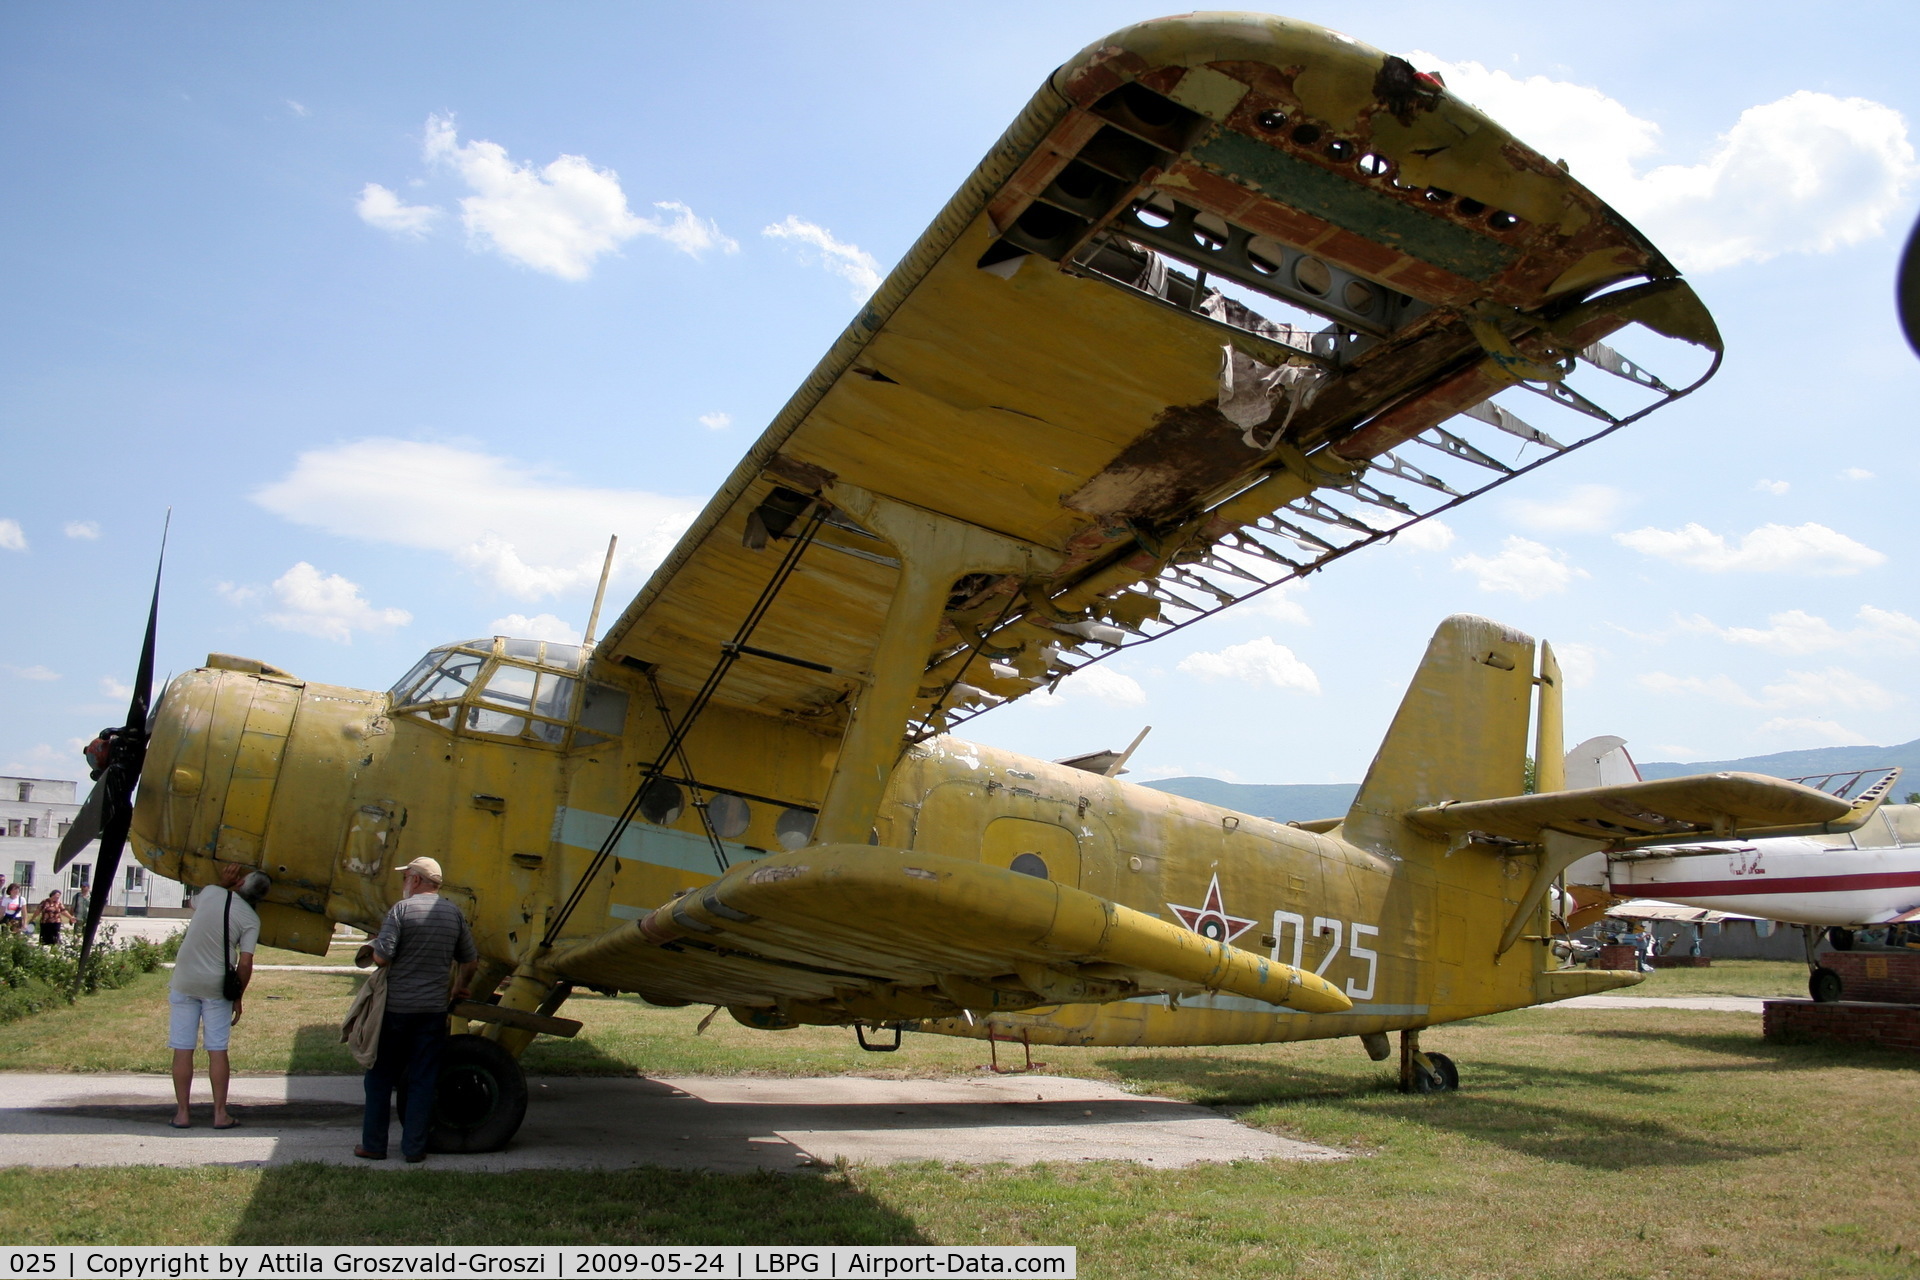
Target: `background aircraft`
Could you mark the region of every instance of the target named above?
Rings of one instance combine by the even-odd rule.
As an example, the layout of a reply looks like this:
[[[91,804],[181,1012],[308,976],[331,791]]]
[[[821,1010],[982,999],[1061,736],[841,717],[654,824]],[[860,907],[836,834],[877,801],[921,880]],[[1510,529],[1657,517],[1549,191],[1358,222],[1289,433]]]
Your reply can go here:
[[[1074,1043],[1197,1045],[1357,1035],[1377,1057],[1397,1029],[1407,1087],[1451,1087],[1452,1065],[1418,1049],[1420,1027],[1635,981],[1637,975],[1559,970],[1547,949],[1547,893],[1564,864],[1539,842],[1554,823],[1604,822],[1617,795],[1521,795],[1526,754],[1560,760],[1561,672],[1549,648],[1487,619],[1454,617],[1440,627],[1350,813],[1325,823],[1286,827],[952,739],[946,730],[1118,651],[1322,568],[1622,428],[1703,383],[1720,358],[1713,320],[1659,252],[1576,181],[1407,62],[1301,22],[1209,14],[1140,24],[1089,46],[1046,83],[760,439],[604,639],[584,646],[497,637],[435,648],[385,693],[316,683],[256,660],[220,655],[174,680],[148,722],[153,619],[127,724],[98,743],[99,886],[110,883],[126,830],[147,866],[197,885],[234,861],[271,871],[263,941],[320,951],[338,922],[376,926],[408,856],[438,856],[481,944],[485,1001],[457,1009],[484,1030],[455,1038],[439,1141],[472,1150],[504,1143],[525,1107],[515,1055],[535,1034],[575,1029],[555,1014],[575,986],[720,1006],[756,1028],[822,1023]],[[1678,831],[1779,830],[1834,820],[1847,803],[1773,778],[1729,777],[1638,783],[1624,797]],[[1657,337],[1698,356],[1686,380],[1651,372]],[[1508,390],[1539,406],[1526,416],[1488,399]]]

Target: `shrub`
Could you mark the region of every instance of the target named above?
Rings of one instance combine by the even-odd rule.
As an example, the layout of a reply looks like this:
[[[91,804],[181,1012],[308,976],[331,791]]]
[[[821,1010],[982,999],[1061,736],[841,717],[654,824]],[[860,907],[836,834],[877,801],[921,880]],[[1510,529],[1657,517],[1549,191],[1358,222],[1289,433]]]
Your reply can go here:
[[[135,937],[123,943],[117,939],[117,931],[110,923],[102,928],[88,957],[84,975],[79,970],[79,938],[68,938],[55,948],[42,947],[23,934],[0,934],[0,1022],[11,1021],[55,1006],[74,1002],[76,989],[85,994],[124,986],[141,974],[154,972],[177,955],[182,935],[177,932],[159,944]]]

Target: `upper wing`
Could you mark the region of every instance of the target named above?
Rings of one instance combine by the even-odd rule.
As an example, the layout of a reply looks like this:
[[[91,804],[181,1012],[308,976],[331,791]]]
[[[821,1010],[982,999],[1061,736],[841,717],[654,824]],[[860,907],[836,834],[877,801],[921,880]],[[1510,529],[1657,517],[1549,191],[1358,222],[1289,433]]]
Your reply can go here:
[[[771,1001],[789,1023],[959,1016],[964,1011],[1011,1011],[1045,1004],[1103,1002],[1152,993],[1225,992],[1304,1012],[1342,1012],[1353,1003],[1327,980],[1062,884],[971,861],[893,849],[829,846],[770,857],[734,868],[712,884],[685,892],[645,917],[553,957],[550,965],[577,982],[765,1008]]]
[[[1865,821],[1887,793],[1883,788],[1852,802],[1795,782],[1748,773],[1720,773],[1475,801],[1447,802],[1410,811],[1408,820],[1431,829],[1451,833],[1480,832],[1534,844],[1548,831],[1603,841],[1614,847],[1630,847],[1683,840],[1747,838],[1844,830]]]
[[[860,513],[873,495],[1026,549],[1022,567],[960,576],[927,646],[913,720],[921,733],[1043,685],[1114,647],[1176,626],[1341,556],[1527,469],[1613,428],[1682,393],[1599,341],[1633,320],[1718,353],[1713,322],[1656,249],[1564,171],[1401,60],[1305,23],[1248,15],[1209,15],[1142,23],[1087,49],[1043,87],[777,417],[595,651],[595,674],[645,669],[677,696],[700,688],[723,656],[735,660],[716,701],[833,730],[870,673],[902,557]],[[1522,384],[1582,423],[1557,439],[1484,400]],[[1639,399],[1615,412],[1575,385],[1585,376]],[[810,543],[789,577],[776,568],[803,533]]]

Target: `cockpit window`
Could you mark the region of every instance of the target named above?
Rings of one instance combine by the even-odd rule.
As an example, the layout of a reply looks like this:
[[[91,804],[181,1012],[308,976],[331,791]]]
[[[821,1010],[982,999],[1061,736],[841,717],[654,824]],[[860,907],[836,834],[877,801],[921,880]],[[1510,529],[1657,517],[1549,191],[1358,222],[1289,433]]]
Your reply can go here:
[[[392,687],[390,694],[396,706],[400,705],[425,674],[435,666],[446,651],[441,649],[434,649],[422,658],[405,676]]]
[[[432,674],[408,700],[421,703],[459,700],[472,685],[485,661],[480,655],[456,651],[445,656]]]
[[[560,747],[585,746],[620,736],[627,695],[608,686],[583,685],[577,676],[583,657],[581,645],[498,637],[437,648],[427,654],[391,691],[394,712],[420,717],[456,732],[522,739]]]

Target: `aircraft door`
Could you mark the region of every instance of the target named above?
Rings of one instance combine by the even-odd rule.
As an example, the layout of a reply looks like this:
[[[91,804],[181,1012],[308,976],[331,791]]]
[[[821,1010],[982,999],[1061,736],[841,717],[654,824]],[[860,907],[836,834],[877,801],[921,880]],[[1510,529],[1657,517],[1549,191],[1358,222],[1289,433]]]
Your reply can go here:
[[[987,824],[982,837],[981,860],[988,864],[1078,887],[1081,875],[1081,862],[1079,842],[1074,832],[1054,823],[1017,817],[998,817]]]

